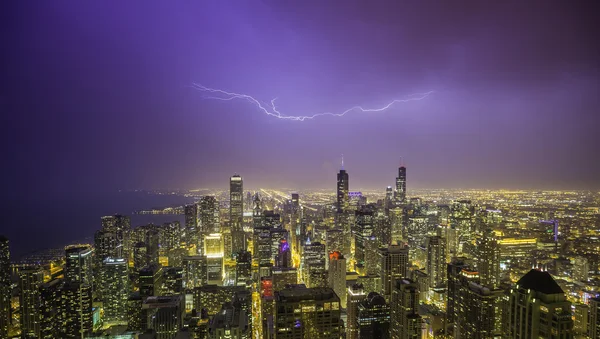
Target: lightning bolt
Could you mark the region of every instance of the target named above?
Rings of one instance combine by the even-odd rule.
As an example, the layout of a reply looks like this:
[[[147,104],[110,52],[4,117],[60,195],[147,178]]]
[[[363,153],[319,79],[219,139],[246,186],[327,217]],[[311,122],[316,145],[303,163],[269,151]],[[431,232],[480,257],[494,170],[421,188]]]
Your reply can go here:
[[[332,116],[341,117],[352,111],[367,112],[379,112],[387,110],[395,104],[421,100],[435,92],[433,91],[422,93],[417,93],[406,96],[401,99],[395,99],[382,107],[376,108],[365,108],[361,106],[354,106],[340,113],[326,112],[303,116],[299,116],[285,115],[278,110],[275,103],[277,98],[272,99],[269,104],[262,102],[250,95],[226,91],[221,89],[210,88],[197,83],[192,83],[192,88],[207,94],[202,98],[207,99],[229,101],[237,99],[245,100],[255,105],[263,112],[268,115],[281,119],[296,121],[301,121],[310,120],[322,116]]]

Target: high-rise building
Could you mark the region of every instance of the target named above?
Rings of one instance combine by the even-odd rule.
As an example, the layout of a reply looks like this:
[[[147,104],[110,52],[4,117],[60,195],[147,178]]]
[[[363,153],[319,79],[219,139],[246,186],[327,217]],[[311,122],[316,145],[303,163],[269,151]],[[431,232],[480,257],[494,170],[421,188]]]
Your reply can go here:
[[[191,289],[202,286],[208,283],[208,278],[206,268],[207,262],[205,256],[189,256],[183,258],[183,284],[185,289]]]
[[[142,305],[142,309],[145,314],[146,322],[146,326],[145,330],[154,330],[156,339],[173,339],[177,333],[183,326],[183,321],[185,314],[185,301],[182,295],[178,295],[176,296],[155,296],[147,298]]]
[[[406,279],[399,279],[394,282],[394,288],[392,292],[391,303],[391,339],[416,339],[421,338],[422,324],[422,318],[418,313],[419,293],[417,284],[411,280]]]
[[[359,284],[354,284],[347,288],[347,320],[346,339],[357,339],[359,335],[358,316],[359,316],[358,311],[359,305],[368,297],[364,290],[363,285]]]
[[[12,291],[10,277],[10,263],[9,240],[5,237],[0,235],[0,338],[7,338],[8,336],[9,327],[11,316],[11,307],[10,302]]]
[[[584,257],[576,257],[573,261],[573,272],[572,276],[574,280],[580,281],[583,282],[587,282],[589,277],[589,265],[588,260]]]
[[[90,246],[84,245],[74,245],[66,247],[65,280],[68,282],[75,282],[89,285],[91,288],[93,284],[93,273],[92,268],[93,250]]]
[[[303,279],[309,287],[323,287],[327,286],[327,279],[325,245],[318,242],[308,243],[304,246],[304,253],[301,259],[301,263]]]
[[[64,283],[63,279],[55,279],[41,285],[39,291],[40,302],[39,306],[40,334],[39,338],[44,339],[50,339],[59,338],[63,331],[63,319],[61,293]]]
[[[341,214],[347,211],[349,203],[349,195],[348,197],[349,189],[349,177],[347,172],[342,168],[337,175],[337,201],[336,206],[338,214]]]
[[[203,196],[199,202],[199,229],[201,234],[220,233],[221,231],[220,222],[219,207],[219,203],[215,196]]]
[[[328,280],[328,287],[332,288],[339,297],[341,306],[344,310],[346,307],[347,300],[346,283],[346,273],[347,269],[346,264],[346,260],[342,254],[338,250],[333,252],[329,253]]]
[[[159,232],[156,228],[152,228],[146,232],[145,244],[147,248],[146,252],[147,258],[149,264],[159,264],[160,249],[159,242]]]
[[[297,285],[275,292],[274,298],[275,302],[274,315],[274,339],[297,338],[312,338],[339,339],[341,334],[342,326],[342,322],[340,318],[340,311],[339,298],[331,288],[307,288],[303,285]]]
[[[295,285],[298,283],[297,274],[297,269],[290,267],[273,267],[271,272],[272,280],[272,286],[273,290],[280,290],[286,288],[287,285]]]
[[[500,248],[497,240],[496,240],[491,232],[485,231],[483,236],[477,239],[477,269],[479,273],[481,285],[494,289],[500,284]]]
[[[456,319],[458,310],[458,304],[461,282],[459,278],[461,270],[469,268],[462,258],[456,258],[452,260],[452,262],[447,264],[447,294],[446,317],[445,319],[447,332],[451,331]]]
[[[573,338],[573,321],[571,313],[571,303],[567,300],[564,292],[549,273],[532,269],[519,280],[514,288],[510,290],[506,319],[508,323],[504,324],[505,338]]]
[[[390,305],[388,305],[383,297],[376,292],[370,292],[364,301],[358,303],[358,325],[358,338],[381,339],[386,339],[390,338]]]
[[[241,308],[237,307],[230,303],[228,303],[223,305],[221,311],[216,314],[210,324],[208,334],[208,339],[246,339],[251,338],[251,334],[249,324],[250,320],[245,312]]]
[[[395,198],[396,202],[402,204],[406,203],[406,167],[402,166],[400,166],[398,170],[398,176],[396,179],[396,190],[395,194],[396,194]]]
[[[92,332],[93,328],[92,290],[90,285],[76,281],[68,281],[63,287],[61,293],[62,300],[61,307],[62,320],[64,325],[60,338],[83,338]]]
[[[250,252],[246,251],[243,251],[237,254],[236,261],[235,280],[235,284],[239,286],[246,286],[252,278],[252,258]]]
[[[243,181],[241,176],[235,174],[230,179],[230,220],[232,240],[232,252],[237,253],[243,250],[246,250],[245,238],[243,230]]]
[[[127,307],[127,301],[129,297],[129,286],[128,263],[125,259],[119,258],[109,258],[104,259],[103,268],[105,276],[105,285],[103,290],[104,292],[102,296],[105,322],[110,323],[126,323]]]
[[[277,267],[291,267],[292,265],[292,255],[290,246],[288,242],[285,238],[283,238],[279,240],[279,244],[278,249],[275,260],[275,263]]]
[[[19,280],[20,296],[19,300],[20,310],[21,332],[23,338],[38,338],[40,335],[40,316],[39,312],[40,308],[40,287],[43,282],[43,271],[37,267],[32,269],[26,269],[20,272],[19,273]]]
[[[395,285],[395,281],[407,276],[409,261],[409,248],[402,245],[390,245],[386,248],[380,249],[381,267],[381,271],[382,293],[387,300],[391,300],[391,295]]]
[[[446,243],[445,239],[439,236],[428,236],[426,244],[427,258],[427,272],[429,279],[429,287],[433,288],[444,285],[447,277],[446,268]]]
[[[592,339],[600,339],[600,296],[598,297],[589,299],[589,307],[588,328],[588,336]]]
[[[163,288],[163,270],[162,266],[155,264],[150,264],[143,268],[139,272],[139,288],[140,294],[142,298],[146,298],[152,296],[160,296]]]
[[[370,205],[359,208],[355,213],[356,226],[355,235],[355,260],[358,266],[364,267],[367,273],[377,273],[377,268],[371,260],[376,258],[377,253],[372,253],[368,250],[376,248],[378,247],[369,245],[376,245],[377,240],[374,235],[375,211],[374,206]],[[369,244],[369,242],[375,242],[375,244]]]

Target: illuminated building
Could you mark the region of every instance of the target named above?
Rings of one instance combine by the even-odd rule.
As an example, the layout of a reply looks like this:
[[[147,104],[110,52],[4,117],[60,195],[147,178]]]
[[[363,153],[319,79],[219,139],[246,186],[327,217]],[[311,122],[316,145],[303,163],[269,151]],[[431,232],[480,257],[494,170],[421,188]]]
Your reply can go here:
[[[192,234],[195,233],[196,229],[198,226],[198,205],[196,204],[187,204],[189,205],[185,205],[184,209],[185,221],[185,225],[186,233]]]
[[[600,296],[595,298],[590,298],[589,301],[588,336],[592,339],[600,339]]]
[[[341,306],[345,310],[347,301],[346,284],[346,260],[342,254],[338,250],[333,252],[329,253],[328,282],[328,287],[332,288],[339,297]]]
[[[243,230],[243,181],[241,176],[236,174],[230,178],[230,220],[232,240],[232,252],[237,253],[242,250],[246,250],[245,242],[245,238]]]
[[[390,330],[390,305],[388,305],[383,297],[376,292],[370,292],[363,301],[358,304],[358,317],[357,315],[358,338],[381,339],[385,339],[390,338],[389,332]]]
[[[510,292],[507,313],[507,322],[504,326],[506,333],[506,338],[573,338],[573,321],[571,313],[571,303],[567,300],[564,292],[549,273],[536,270],[531,270],[521,278]]]
[[[404,215],[404,211],[403,207],[399,206],[394,207],[389,209],[388,212],[391,228],[391,239],[392,243],[400,242],[404,239],[403,235]]]
[[[133,250],[133,256],[134,270],[138,270],[149,264],[147,252],[147,247],[145,243],[143,242],[138,242],[134,245]]]
[[[286,239],[281,239],[279,242],[279,246],[275,261],[277,267],[291,267],[292,263],[292,256],[290,246]]]
[[[525,258],[530,259],[532,251],[537,250],[537,239],[533,238],[522,238],[518,239],[514,238],[505,238],[498,241],[498,244],[500,248],[500,254],[502,262],[513,259],[521,259]]]
[[[239,339],[246,339],[251,337],[251,332],[249,326],[249,320],[247,314],[230,303],[223,305],[222,309],[216,314],[210,323],[208,334],[208,339],[220,339],[224,338]]]
[[[346,339],[357,339],[359,334],[358,319],[358,308],[361,303],[365,300],[367,296],[364,290],[362,285],[358,284],[354,284],[347,288],[347,322]]]
[[[331,288],[307,288],[303,285],[298,285],[275,292],[274,325],[274,339],[297,338],[311,338],[340,339],[342,323],[340,317],[340,311],[339,298]]]
[[[259,264],[266,264],[272,262],[272,252],[271,227],[262,226],[260,227],[255,227],[253,231],[253,255]]]
[[[589,307],[584,304],[574,304],[572,310],[573,308],[573,332],[575,336],[587,336],[589,329]]]
[[[374,210],[373,206],[365,206],[355,212],[356,225],[355,236],[355,258],[357,265],[363,265],[368,273],[375,273],[376,267],[371,267],[374,265],[367,265],[367,259],[371,257],[372,253],[368,253],[367,247],[370,247],[368,242],[375,242],[376,240],[373,233],[374,223]],[[369,264],[373,264],[370,261]]]
[[[398,168],[398,176],[396,179],[396,184],[395,201],[400,204],[402,204],[406,203],[406,167],[402,166]]]
[[[40,286],[43,282],[43,270],[35,268],[33,269],[26,269],[19,272],[19,279],[20,297],[19,299],[20,311],[21,333],[23,338],[38,338],[40,335],[40,316],[39,312],[40,308]]]
[[[264,220],[263,210],[259,194],[256,192],[253,197],[252,199],[253,203],[253,227],[256,227],[263,226],[263,218]]]
[[[408,257],[409,257],[409,248],[401,245],[390,245],[386,248],[380,249],[381,271],[380,273],[381,277],[382,290],[384,297],[391,301],[391,296],[396,280],[407,276],[407,272],[409,263]]]
[[[490,232],[484,232],[483,236],[477,239],[477,254],[476,258],[477,262],[477,269],[479,273],[481,285],[494,289],[500,284],[500,250],[498,242]]]
[[[239,286],[247,286],[248,282],[252,280],[252,258],[250,252],[246,251],[243,251],[237,254],[236,261],[235,280],[235,284]]]
[[[146,238],[145,243],[147,247],[146,253],[148,262],[150,264],[159,264],[159,233],[157,229],[153,228],[146,232]]]
[[[142,305],[142,309],[147,319],[146,330],[154,330],[156,339],[172,339],[183,326],[183,319],[185,315],[185,302],[182,295],[175,296],[155,296],[147,298]]]
[[[39,338],[44,339],[52,339],[60,337],[60,336],[63,331],[62,325],[63,325],[61,292],[64,281],[61,279],[55,279],[41,285],[39,291],[40,303],[39,312],[40,330],[40,334]]]
[[[224,247],[222,235],[219,233],[215,233],[211,234],[204,235],[204,255],[208,258],[215,258],[217,257],[222,258],[224,255]]]
[[[573,261],[573,271],[572,278],[577,281],[583,282],[587,282],[589,279],[589,264],[587,259],[583,257],[576,257]]]
[[[312,243],[308,242],[304,247],[304,253],[302,257],[302,268],[304,279],[303,279],[308,287],[323,287],[327,286],[327,278],[326,264],[325,245],[318,242]]]
[[[422,319],[418,312],[419,296],[418,285],[411,280],[404,278],[395,280],[390,304],[391,306],[391,325],[390,338],[395,339],[416,339],[421,338]]]
[[[272,278],[272,290],[280,290],[284,289],[288,285],[294,285],[298,283],[297,270],[296,268],[288,267],[274,267],[271,272]]]
[[[140,286],[139,288],[140,294],[142,298],[146,298],[152,296],[157,296],[161,295],[162,290],[163,286],[163,268],[156,264],[150,264],[143,268],[139,272],[139,282]]]
[[[104,318],[106,322],[118,322],[122,323],[126,322],[127,302],[129,295],[129,287],[128,264],[125,259],[117,258],[105,258],[103,265],[103,269],[105,276],[105,281],[103,291],[103,298]]]
[[[12,291],[10,277],[10,262],[9,241],[5,236],[0,236],[0,338],[7,338],[9,329],[11,308],[10,302]]]
[[[188,289],[192,289],[196,287],[199,287],[208,283],[208,277],[206,269],[206,256],[189,256],[183,258],[183,282],[184,288]]]
[[[116,247],[112,248],[108,256],[117,257],[127,257],[130,252],[130,245],[131,221],[128,216],[120,215],[115,215],[111,216],[103,216],[101,219],[102,231],[114,234],[116,239]],[[97,256],[97,249],[93,255]],[[97,262],[101,264],[102,260]],[[102,258],[103,261],[106,258]]]
[[[220,310],[222,305],[232,301],[237,293],[242,293],[247,289],[243,286],[227,286],[205,285],[203,286],[194,288],[193,293],[194,297],[193,306],[197,312],[205,311],[210,316],[217,314]]]
[[[428,236],[426,244],[427,250],[427,273],[429,277],[429,287],[433,288],[444,284],[446,280],[446,243],[445,239],[439,236]]]
[[[183,283],[184,269],[180,267],[164,267],[163,272],[163,290],[162,295],[168,296],[171,295],[178,295],[184,293]]]
[[[215,196],[203,196],[200,200],[198,204],[199,211],[198,212],[199,222],[198,226],[199,230],[199,238],[200,242],[197,246],[202,250],[204,249],[203,242],[203,235],[205,234],[220,233],[221,231],[220,219],[219,210],[219,203]]]
[[[385,206],[386,208],[390,208],[392,206],[393,200],[393,195],[394,195],[392,186],[388,186],[386,187],[385,200]]]
[[[474,234],[474,218],[475,208],[470,200],[460,200],[458,201],[454,201],[451,206],[451,214],[450,219],[451,227],[456,230],[458,237],[454,239],[455,241],[448,245],[452,253],[469,253],[470,249],[469,247],[472,241]]]
[[[143,315],[142,308],[143,300],[139,292],[134,292],[129,295],[127,302],[127,329],[130,331],[144,331],[148,319],[143,319]]]
[[[343,252],[344,241],[343,236],[343,232],[342,230],[334,229],[328,229],[326,232],[326,249],[327,253],[332,253],[330,252],[336,251]]]
[[[63,287],[61,293],[62,301],[61,308],[64,326],[62,333],[61,338],[83,338],[92,332],[93,328],[92,290],[90,285],[78,282],[71,281],[66,283]]]
[[[342,164],[342,168],[337,175],[337,201],[336,206],[338,214],[341,214],[348,210],[349,199],[348,195],[349,191],[349,177],[347,172],[343,168],[343,161]]]
[[[460,287],[462,283],[460,279],[460,274],[463,269],[469,268],[462,258],[454,258],[452,262],[447,264],[447,295],[446,318],[446,330],[450,331],[455,323],[459,306],[458,304],[459,300]]]
[[[75,282],[89,285],[91,287],[93,284],[92,263],[93,253],[93,249],[88,246],[73,245],[66,247],[65,280],[68,282]]]

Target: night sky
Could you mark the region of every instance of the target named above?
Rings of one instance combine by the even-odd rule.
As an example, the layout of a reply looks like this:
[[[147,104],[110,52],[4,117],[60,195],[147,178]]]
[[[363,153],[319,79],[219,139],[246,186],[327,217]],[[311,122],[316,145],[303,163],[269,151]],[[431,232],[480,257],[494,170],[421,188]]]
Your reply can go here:
[[[342,153],[352,189],[381,188],[393,184],[401,156],[408,169],[408,188],[493,188],[600,189],[600,52],[595,1],[407,1],[266,1],[3,1],[0,8],[1,47],[0,78],[0,111],[2,115],[3,196],[15,197],[79,196],[120,189],[227,187],[228,177],[236,172],[244,177],[246,187],[335,188],[335,176]],[[384,112],[362,113],[352,112],[342,117],[324,117],[302,122],[281,120],[264,114],[247,101],[208,101],[190,85],[195,82],[214,88],[248,94],[266,102],[276,97],[279,109],[293,116],[327,111],[339,112],[355,105],[376,107],[413,93],[436,91],[424,100],[398,104]]]

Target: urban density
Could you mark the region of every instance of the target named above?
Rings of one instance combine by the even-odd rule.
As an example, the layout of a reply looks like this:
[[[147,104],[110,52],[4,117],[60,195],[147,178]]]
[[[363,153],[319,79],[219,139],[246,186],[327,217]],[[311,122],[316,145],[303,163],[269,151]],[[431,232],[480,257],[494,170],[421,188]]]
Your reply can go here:
[[[0,238],[1,337],[46,338],[325,338],[600,338],[600,193],[577,191],[450,191],[442,190],[408,191],[407,168],[400,166],[394,184],[380,191],[366,192],[352,191],[350,172],[342,168],[337,175],[336,191],[296,192],[269,189],[245,190],[242,175],[231,175],[228,190],[207,192],[200,190],[188,191],[196,203],[137,213],[184,215],[185,224],[175,221],[162,224],[132,225],[129,215],[103,216],[91,244],[75,244],[10,262],[9,239]]]

